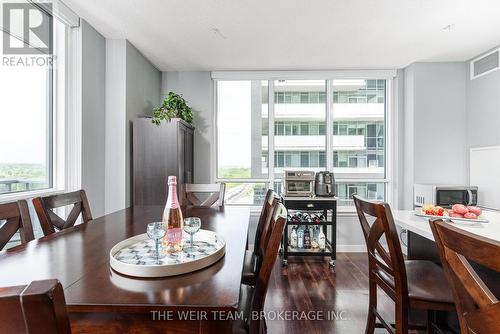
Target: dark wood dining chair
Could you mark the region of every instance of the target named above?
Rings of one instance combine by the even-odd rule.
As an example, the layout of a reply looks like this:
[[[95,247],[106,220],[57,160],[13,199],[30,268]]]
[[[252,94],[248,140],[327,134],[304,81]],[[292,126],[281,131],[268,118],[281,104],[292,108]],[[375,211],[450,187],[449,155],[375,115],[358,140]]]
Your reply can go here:
[[[263,225],[266,219],[267,218],[273,204],[274,199],[278,200],[277,199],[277,195],[272,189],[268,189],[266,193],[258,221],[256,231],[254,242],[254,248],[257,245],[260,237],[260,233],[262,232]],[[247,250],[249,247],[249,241],[247,238]]]
[[[211,207],[215,205],[220,208],[224,206],[225,187],[225,183],[217,183],[215,184],[183,184],[181,187],[181,205],[184,207],[190,206],[201,207]],[[201,194],[207,195],[208,198],[202,199],[198,196]]]
[[[452,294],[447,282],[442,268],[430,261],[410,260],[405,260],[402,252],[398,235],[390,207],[387,203],[376,203],[364,200],[358,196],[353,195],[354,202],[365,239],[367,248],[369,267],[369,304],[367,324],[365,334],[374,334],[375,328],[385,328],[389,333],[406,334],[411,329],[427,329],[428,333],[432,333],[432,315],[437,311],[447,311],[454,310],[454,304]],[[377,287],[381,288],[395,303],[395,324],[390,324],[383,319],[377,309]],[[426,327],[409,324],[408,315],[410,309],[417,309],[426,310],[428,319]],[[387,243],[387,251],[381,242],[383,236]],[[367,217],[374,221],[370,227]]]
[[[500,333],[500,304],[495,296],[478,275],[469,262],[471,261],[500,272],[500,243],[465,231],[441,220],[430,221],[432,231],[438,248],[447,279],[452,289],[462,334]]]
[[[269,241],[264,254],[262,265],[258,273],[257,279],[255,287],[241,284],[239,310],[243,314],[244,320],[233,321],[233,333],[248,333],[253,334],[266,333],[266,325],[264,319],[252,320],[252,314],[260,314],[263,310],[270,278],[277,256],[286,222],[287,212],[285,208],[281,203],[277,203],[276,209],[271,220],[271,229]]]
[[[252,251],[246,250],[245,255],[241,283],[254,286],[262,263],[263,257],[269,241],[271,229],[271,221],[274,214],[279,207],[278,204],[278,199],[274,191],[270,189],[266,195],[266,199],[261,212],[257,227],[254,244],[254,250]]]
[[[43,231],[44,235],[48,235],[73,226],[81,213],[83,223],[87,223],[93,219],[85,191],[83,190],[78,190],[78,191],[44,197],[33,198],[33,203]],[[73,205],[72,209],[65,220],[52,211],[54,209],[67,206]]]
[[[0,252],[18,231],[19,231],[21,243],[25,243],[34,239],[34,234],[27,202],[24,200],[20,200],[12,203],[0,204],[0,220],[5,220],[4,224],[0,228]]]
[[[66,334],[71,333],[69,318],[67,312],[63,289],[60,283],[56,279],[48,280],[34,281],[27,285],[0,288],[0,333],[36,334],[41,333]]]

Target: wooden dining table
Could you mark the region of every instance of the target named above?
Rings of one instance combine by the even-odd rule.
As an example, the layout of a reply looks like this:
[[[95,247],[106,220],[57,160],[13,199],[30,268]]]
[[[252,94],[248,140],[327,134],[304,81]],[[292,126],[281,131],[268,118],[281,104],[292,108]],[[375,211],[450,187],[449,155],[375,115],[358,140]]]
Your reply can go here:
[[[35,240],[0,253],[0,287],[27,284],[34,280],[57,278],[63,286],[73,333],[124,333],[128,332],[151,333],[230,333],[231,321],[237,313],[240,300],[240,286],[250,213],[248,208],[241,207],[209,208],[188,208],[183,215],[201,217],[202,228],[214,231],[226,241],[225,256],[213,265],[198,271],[176,276],[160,278],[137,278],[120,274],[111,269],[109,262],[109,250],[120,241],[145,232],[147,223],[160,220],[163,208],[158,206],[134,206],[96,219],[86,224],[81,224],[63,231]]]

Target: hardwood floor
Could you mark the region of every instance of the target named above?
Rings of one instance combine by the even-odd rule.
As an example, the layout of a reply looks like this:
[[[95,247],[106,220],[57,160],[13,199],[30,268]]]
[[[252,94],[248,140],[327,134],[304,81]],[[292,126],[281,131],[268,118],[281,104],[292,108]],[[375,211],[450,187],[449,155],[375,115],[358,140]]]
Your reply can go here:
[[[306,333],[330,333],[353,334],[364,333],[368,306],[368,276],[367,257],[365,253],[338,253],[335,272],[329,269],[327,260],[319,258],[290,257],[286,267],[281,266],[281,260],[276,261],[268,291],[265,308],[269,333],[301,334]],[[393,319],[393,302],[382,293],[379,293],[379,310],[386,320]],[[278,311],[287,311],[280,320],[272,320],[271,317],[276,316]],[[285,314],[293,318],[293,310],[298,312],[293,320],[282,320]],[[308,320],[300,318],[298,316],[307,316]],[[313,310],[319,313],[306,313]],[[381,330],[375,333],[386,333]]]

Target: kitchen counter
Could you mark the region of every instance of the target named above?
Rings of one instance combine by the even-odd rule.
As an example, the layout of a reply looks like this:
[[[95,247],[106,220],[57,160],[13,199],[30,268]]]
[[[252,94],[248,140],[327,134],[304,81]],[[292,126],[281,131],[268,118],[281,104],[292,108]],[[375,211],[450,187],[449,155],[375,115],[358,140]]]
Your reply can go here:
[[[426,260],[434,262],[441,265],[440,257],[432,233],[428,218],[415,216],[414,211],[410,210],[406,211],[394,210],[393,213],[394,220],[396,225],[408,231],[406,240],[407,252],[407,258],[410,260]],[[487,223],[466,223],[457,222],[452,224],[455,226],[471,233],[500,242],[500,212],[490,211],[483,211],[481,217],[490,221]],[[500,273],[473,262],[471,262],[472,267],[497,298],[500,297]],[[456,333],[460,333],[458,321],[455,312],[449,312],[440,315],[439,323],[439,327],[446,328],[447,332]]]
[[[454,222],[453,224],[457,227],[474,234],[500,242],[500,212],[490,211],[483,211],[482,218],[489,220],[489,223],[470,223]],[[393,213],[394,220],[396,225],[402,228],[417,234],[425,238],[434,241],[428,218],[415,216],[414,211],[410,210],[394,210]]]

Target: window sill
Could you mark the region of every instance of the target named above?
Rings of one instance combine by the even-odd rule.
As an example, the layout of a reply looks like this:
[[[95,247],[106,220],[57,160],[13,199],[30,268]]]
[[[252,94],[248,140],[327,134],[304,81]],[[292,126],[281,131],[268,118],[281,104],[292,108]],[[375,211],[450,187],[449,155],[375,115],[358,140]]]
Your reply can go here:
[[[342,210],[337,212],[337,217],[357,217],[357,212],[354,210]]]
[[[42,196],[48,196],[63,193],[64,191],[63,190],[51,188],[52,189],[43,189],[30,191],[26,191],[13,193],[0,194],[0,204],[9,202],[13,202],[19,200],[24,200]]]
[[[342,209],[337,211],[337,217],[357,217],[357,213],[355,209],[353,208],[352,210],[348,209]],[[248,205],[242,204],[225,204],[226,206],[233,207],[249,207],[251,211],[251,213],[260,213],[262,206],[259,206],[247,204]]]

